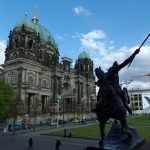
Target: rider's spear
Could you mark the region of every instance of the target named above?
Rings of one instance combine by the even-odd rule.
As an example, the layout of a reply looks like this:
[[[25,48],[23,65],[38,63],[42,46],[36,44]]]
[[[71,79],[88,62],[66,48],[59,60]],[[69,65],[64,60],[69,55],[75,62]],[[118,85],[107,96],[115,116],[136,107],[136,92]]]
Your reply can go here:
[[[138,49],[140,49],[144,44],[150,35],[150,32],[147,36]],[[131,61],[128,66],[129,67],[131,65],[132,61]]]
[[[142,47],[150,35],[150,32],[148,35],[140,46],[139,49]]]

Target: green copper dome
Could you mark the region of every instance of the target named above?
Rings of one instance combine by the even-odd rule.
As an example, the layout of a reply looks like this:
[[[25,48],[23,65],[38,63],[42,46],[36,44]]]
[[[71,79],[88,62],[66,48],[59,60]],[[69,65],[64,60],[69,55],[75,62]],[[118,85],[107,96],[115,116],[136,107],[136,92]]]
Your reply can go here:
[[[22,27],[23,24],[25,27],[25,28],[29,28],[36,32],[38,34],[39,32],[41,40],[41,41],[45,43],[45,44],[49,44],[53,45],[57,50],[58,46],[53,37],[51,33],[44,27],[36,23],[32,23],[34,22],[26,19],[26,18],[24,19],[23,19],[17,22],[15,26],[15,28],[19,28]]]
[[[78,59],[81,59],[79,60],[84,59],[91,59],[89,55],[89,54],[84,51],[85,52],[80,53],[78,57]]]

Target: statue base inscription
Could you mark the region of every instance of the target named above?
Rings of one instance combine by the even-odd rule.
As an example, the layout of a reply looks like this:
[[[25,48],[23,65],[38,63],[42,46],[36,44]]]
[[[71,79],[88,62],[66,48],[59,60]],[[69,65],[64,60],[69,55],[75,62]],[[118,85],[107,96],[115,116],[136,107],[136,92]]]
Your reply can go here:
[[[133,150],[135,149],[143,143],[144,143],[144,138],[140,136],[134,128],[130,127],[129,126],[129,131],[131,135],[130,137],[127,135],[125,135],[121,133],[121,128],[120,124],[113,124],[108,135],[105,139],[103,145],[99,145],[99,144],[92,146],[87,146],[87,150]]]

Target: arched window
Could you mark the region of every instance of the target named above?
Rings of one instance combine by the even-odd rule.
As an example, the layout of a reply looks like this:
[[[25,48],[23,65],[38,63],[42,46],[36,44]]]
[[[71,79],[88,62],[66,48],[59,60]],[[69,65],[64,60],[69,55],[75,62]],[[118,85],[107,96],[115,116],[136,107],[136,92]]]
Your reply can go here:
[[[15,45],[17,49],[19,47],[18,43],[18,39],[15,39]]]
[[[29,42],[29,47],[31,50],[33,43],[33,41],[31,39]]]
[[[15,84],[15,77],[16,76],[12,75],[10,77],[10,82],[11,84]]]
[[[28,78],[28,83],[29,85],[33,85],[33,79],[32,75],[29,75]]]
[[[83,66],[79,67],[81,68],[81,71],[83,71]]]
[[[52,63],[52,57],[53,56],[49,55],[49,59],[47,60],[49,60],[48,65],[51,65]]]
[[[46,79],[44,79],[43,81],[42,79],[42,83],[41,87],[43,88],[47,88]]]
[[[83,67],[83,71],[86,71],[86,65],[84,63]]]

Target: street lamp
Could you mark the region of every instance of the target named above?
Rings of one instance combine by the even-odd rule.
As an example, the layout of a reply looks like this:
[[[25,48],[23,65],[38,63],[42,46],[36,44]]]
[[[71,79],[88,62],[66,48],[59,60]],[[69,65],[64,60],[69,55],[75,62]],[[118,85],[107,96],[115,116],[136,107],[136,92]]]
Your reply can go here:
[[[74,87],[73,91],[74,97],[74,125],[75,123],[75,108],[76,110],[75,106],[76,108],[75,104],[76,105],[75,101],[76,99],[75,100],[76,89]]]
[[[30,125],[30,119],[31,115],[30,112],[31,114],[30,105],[30,100],[31,96],[29,96],[28,88],[29,89],[30,88],[30,84],[28,83],[26,83],[24,88],[25,92],[25,101],[26,111],[28,118],[28,125]]]
[[[33,126],[34,128],[33,127],[35,133],[35,129],[36,119],[38,111],[38,95],[34,95],[33,98],[33,114],[34,120],[32,121],[34,121]]]
[[[94,100],[95,94],[91,94],[91,110],[90,111],[93,109],[94,105]]]
[[[64,111],[65,107],[64,109],[65,105],[64,103],[63,92],[62,95],[62,99],[63,111],[63,127],[64,125],[64,117],[65,109]]]
[[[57,95],[57,128],[59,125],[59,105],[61,98],[61,96],[59,95]]]
[[[83,118],[83,110],[84,102],[84,98],[82,96],[81,101],[81,106],[82,116],[82,120]]]
[[[36,110],[35,101],[35,96],[33,99],[33,118],[34,116],[33,125],[33,129],[35,133],[35,128],[36,116],[36,112],[35,108]]]

